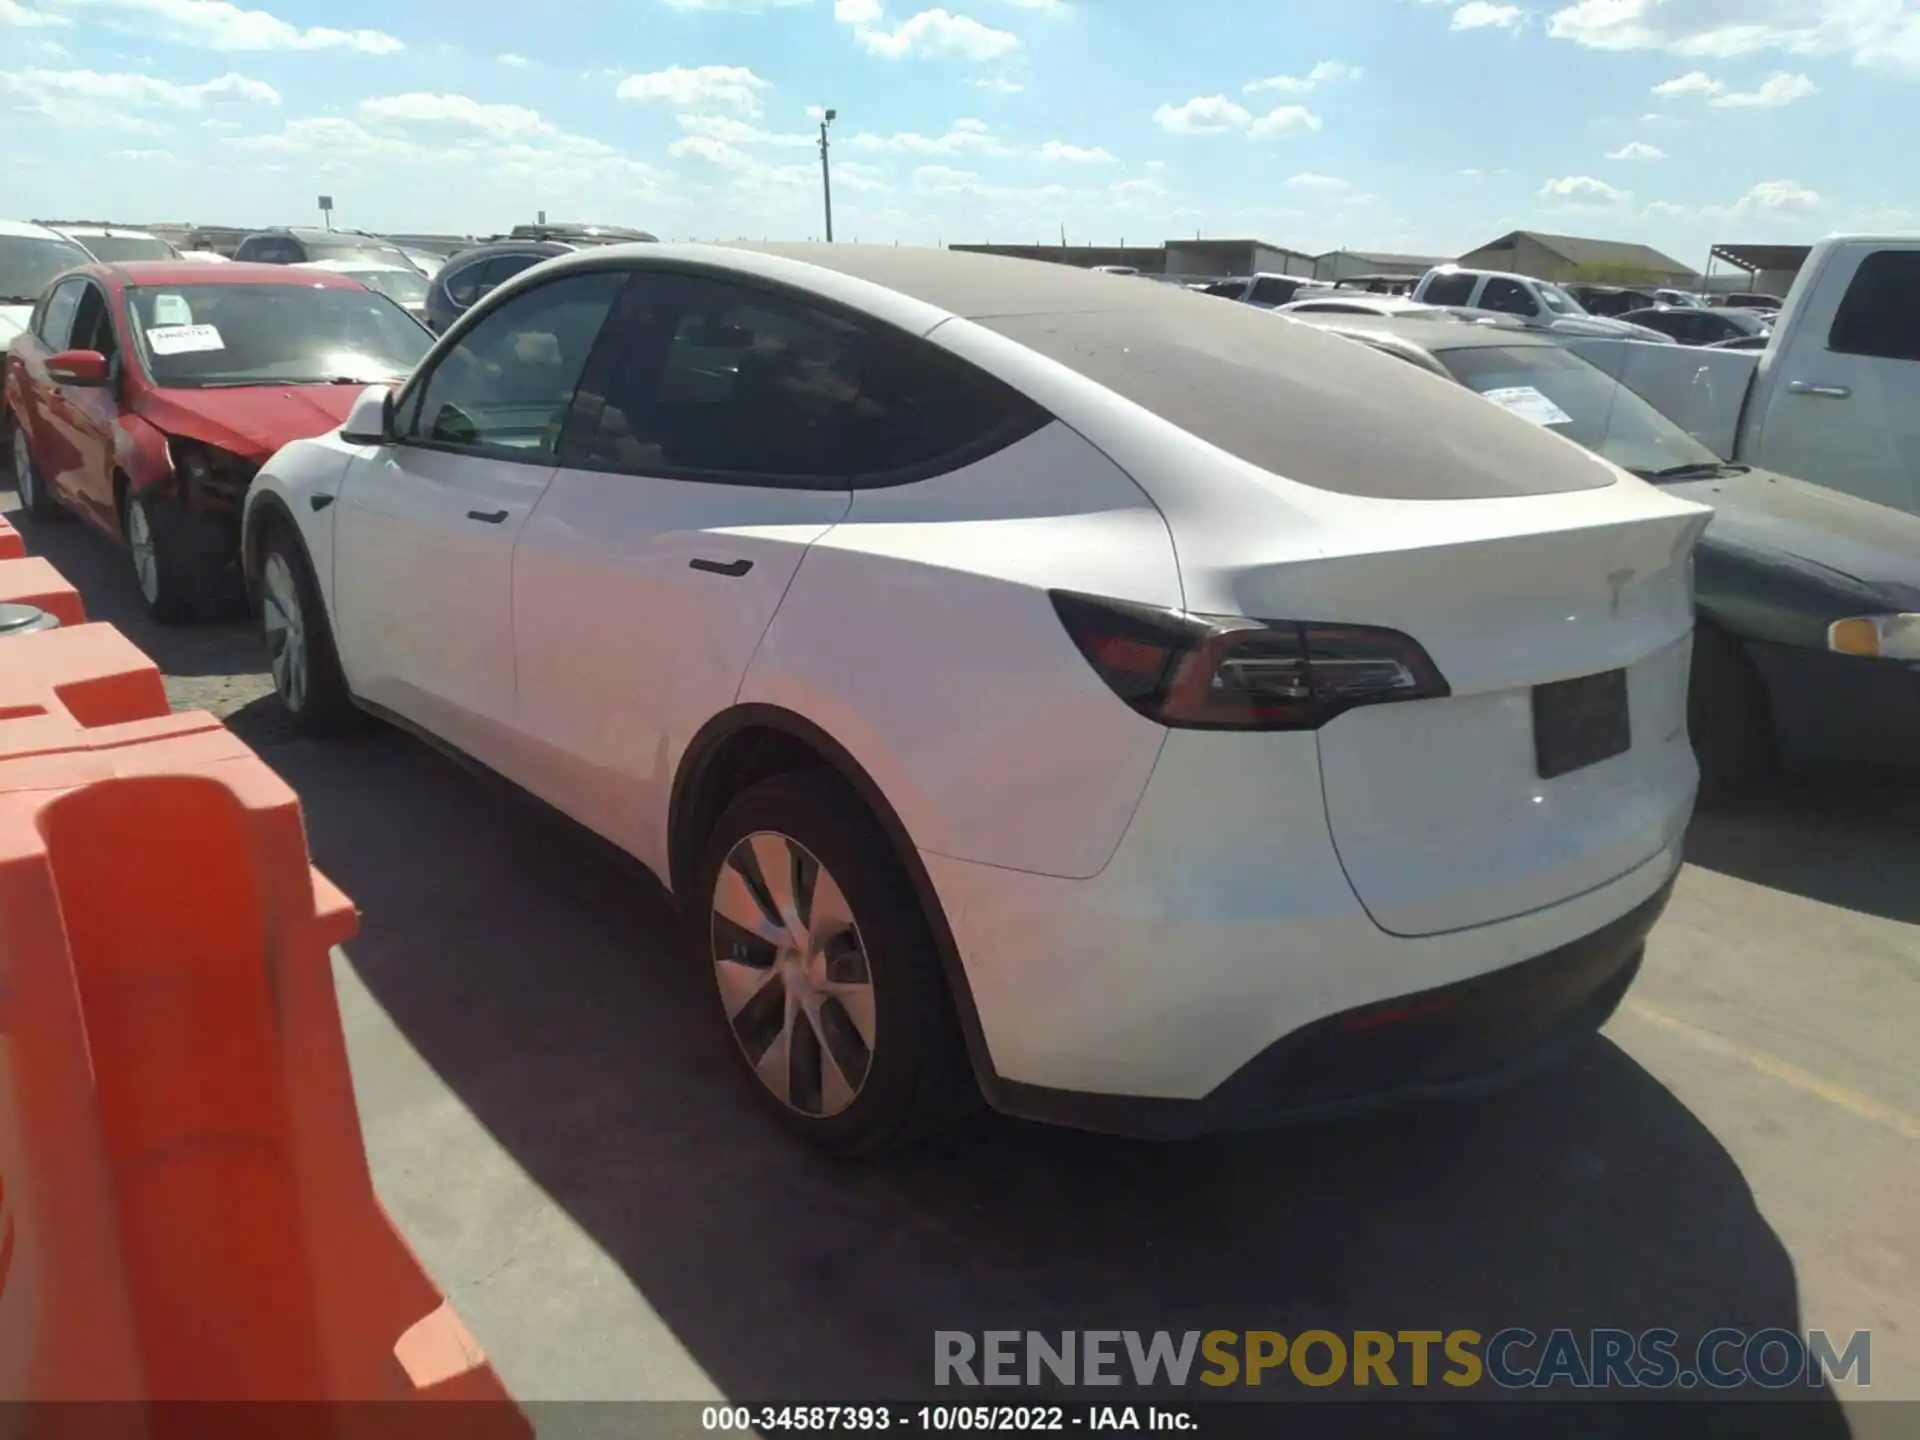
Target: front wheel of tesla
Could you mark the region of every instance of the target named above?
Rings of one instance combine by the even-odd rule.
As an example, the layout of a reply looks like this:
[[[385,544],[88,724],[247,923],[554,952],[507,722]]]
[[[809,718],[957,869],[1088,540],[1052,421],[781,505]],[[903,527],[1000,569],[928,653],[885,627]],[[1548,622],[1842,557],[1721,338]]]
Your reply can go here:
[[[315,736],[334,734],[350,727],[357,715],[339,662],[327,616],[302,544],[285,523],[275,523],[265,540],[261,559],[260,590],[262,633],[277,698],[298,731]]]
[[[900,1147],[941,1128],[963,1110],[972,1084],[930,928],[892,846],[857,798],[827,773],[810,772],[776,777],[749,788],[728,807],[709,839],[696,893],[704,900],[703,951],[729,1041],[752,1087],[787,1127],[826,1152],[848,1157],[872,1155]]]

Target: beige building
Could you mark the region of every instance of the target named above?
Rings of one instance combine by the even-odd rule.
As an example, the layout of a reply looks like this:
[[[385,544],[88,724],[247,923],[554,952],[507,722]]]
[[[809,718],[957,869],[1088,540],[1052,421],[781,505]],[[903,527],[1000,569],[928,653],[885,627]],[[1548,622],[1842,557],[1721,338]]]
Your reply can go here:
[[[1314,278],[1334,282],[1362,277],[1396,275],[1416,280],[1434,267],[1448,262],[1445,257],[1416,256],[1381,252],[1361,252],[1338,250],[1320,255],[1315,261]]]
[[[1310,277],[1314,274],[1315,257],[1257,240],[1196,240],[1167,241],[1164,250],[1166,275],[1200,278],[1247,276],[1257,274],[1274,274]]]
[[[1457,263],[1466,268],[1512,272],[1561,283],[1587,279],[1601,281],[1639,280],[1646,283],[1688,287],[1698,281],[1697,272],[1647,245],[1517,230],[1458,257]]]
[[[1706,287],[1712,293],[1740,291],[1772,295],[1784,299],[1809,255],[1812,247],[1803,245],[1768,245],[1722,244],[1713,246]]]

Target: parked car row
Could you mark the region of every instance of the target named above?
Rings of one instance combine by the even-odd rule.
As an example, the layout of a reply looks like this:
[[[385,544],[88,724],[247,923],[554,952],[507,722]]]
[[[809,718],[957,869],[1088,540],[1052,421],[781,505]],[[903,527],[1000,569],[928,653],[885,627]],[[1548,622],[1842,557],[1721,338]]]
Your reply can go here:
[[[708,976],[715,1032],[770,1113],[826,1151],[869,1154],[935,1129],[978,1100],[1026,1117],[1125,1133],[1182,1136],[1471,1089],[1526,1074],[1605,1022],[1631,984],[1675,878],[1705,756],[1717,781],[1720,712],[1688,697],[1705,653],[1753,658],[1757,605],[1739,569],[1854,567],[1870,508],[1723,465],[1574,349],[1674,349],[1458,316],[1265,313],[1168,285],[1001,257],[887,246],[571,247],[488,287],[436,341],[387,298],[338,273],[270,266],[84,265],[54,277],[8,351],[7,396],[23,493],[36,520],[70,507],[131,540],[143,597],[236,547],[280,703],[297,729],[324,736],[372,715],[424,734],[504,776],[649,865],[680,905]],[[1795,636],[1825,627],[1822,659],[1920,686],[1919,609],[1893,573],[1828,602],[1793,601]],[[311,418],[268,453],[242,442],[273,406],[302,405]],[[1787,552],[1780,524],[1833,528],[1834,545]],[[1855,678],[1803,670],[1768,702]],[[1746,651],[1699,644],[1696,563],[1703,613]]]
[[[1845,236],[1822,241],[1812,249],[1763,348],[1745,352],[1727,347],[1676,350],[1575,337],[1567,344],[1652,403],[1719,458],[1785,474],[1913,514],[1920,513],[1920,238]]]

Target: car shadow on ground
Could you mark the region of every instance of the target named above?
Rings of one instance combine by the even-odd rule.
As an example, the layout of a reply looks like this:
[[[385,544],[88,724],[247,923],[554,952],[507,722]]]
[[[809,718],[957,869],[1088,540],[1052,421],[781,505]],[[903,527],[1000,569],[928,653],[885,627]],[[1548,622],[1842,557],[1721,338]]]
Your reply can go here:
[[[1728,1153],[1663,1086],[1605,1040],[1528,1086],[1491,1099],[1284,1132],[1160,1147],[981,1118],[941,1145],[884,1163],[849,1168],[813,1157],[760,1113],[709,1015],[705,975],[670,947],[675,923],[663,894],[633,863],[394,732],[376,731],[340,743],[275,745],[264,753],[302,795],[315,857],[364,911],[347,960],[418,1052],[532,1179],[613,1259],[717,1386],[735,1400],[991,1399],[932,1388],[935,1329],[1336,1330],[1670,1327],[1690,1339],[1715,1326],[1800,1328],[1793,1266]],[[1690,1407],[1673,1433],[1847,1435],[1847,1421],[1826,1391],[1805,1404]],[[1434,1405],[1393,1428],[1468,1435],[1564,1432],[1512,1407]],[[1617,1411],[1580,1417],[1582,1434],[1647,1434],[1647,1417]],[[1273,1424],[1305,1434],[1283,1409]]]
[[[73,516],[62,516],[51,521],[33,521],[22,512],[9,482],[0,488],[0,509],[20,533],[29,554],[48,560],[84,597],[88,619],[114,624],[156,662],[164,675],[185,678],[253,675],[266,667],[264,653],[255,637],[257,624],[238,615],[170,627],[151,620],[142,607],[128,552]]]
[[[1830,769],[1784,777],[1733,807],[1696,813],[1686,839],[1686,861],[1717,872],[1826,903],[1911,924],[1920,924],[1920,780],[1915,773],[1874,773]]]

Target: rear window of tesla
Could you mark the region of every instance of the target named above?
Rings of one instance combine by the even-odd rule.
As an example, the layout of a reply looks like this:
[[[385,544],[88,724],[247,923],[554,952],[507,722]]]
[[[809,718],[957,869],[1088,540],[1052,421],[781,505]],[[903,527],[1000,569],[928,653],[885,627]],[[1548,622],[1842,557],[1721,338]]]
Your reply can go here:
[[[1273,474],[1336,493],[1388,499],[1463,499],[1558,493],[1607,486],[1611,475],[1544,434],[1520,434],[1510,418],[1460,387],[1413,370],[1342,337],[1317,333],[1254,307],[1223,306],[1175,294],[1172,303],[1111,312],[988,316],[977,322],[1079,373],[1190,433]]]

